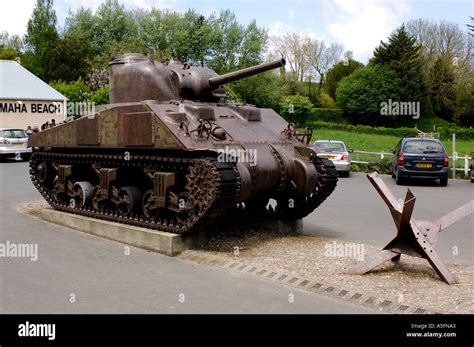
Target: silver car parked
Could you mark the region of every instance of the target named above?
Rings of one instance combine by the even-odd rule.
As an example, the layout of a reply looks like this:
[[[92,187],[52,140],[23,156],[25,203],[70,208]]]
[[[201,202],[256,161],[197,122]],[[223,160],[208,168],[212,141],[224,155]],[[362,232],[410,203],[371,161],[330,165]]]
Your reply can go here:
[[[28,143],[28,136],[23,129],[13,128],[0,128],[0,159],[11,157],[18,159],[29,160],[31,155],[32,149],[27,147]]]
[[[326,158],[332,161],[340,175],[344,177],[349,177],[350,173],[351,164],[350,157],[350,153],[353,150],[347,150],[345,143],[341,141],[325,140],[316,140],[314,144],[315,149],[319,157]]]

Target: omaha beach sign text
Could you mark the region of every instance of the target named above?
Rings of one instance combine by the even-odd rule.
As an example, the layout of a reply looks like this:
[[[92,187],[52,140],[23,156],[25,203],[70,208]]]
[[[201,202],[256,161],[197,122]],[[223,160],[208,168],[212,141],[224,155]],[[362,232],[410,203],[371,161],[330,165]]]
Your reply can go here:
[[[28,104],[21,102],[4,102],[0,104],[0,113],[36,113],[61,114],[61,102],[47,103],[36,103],[32,102]]]

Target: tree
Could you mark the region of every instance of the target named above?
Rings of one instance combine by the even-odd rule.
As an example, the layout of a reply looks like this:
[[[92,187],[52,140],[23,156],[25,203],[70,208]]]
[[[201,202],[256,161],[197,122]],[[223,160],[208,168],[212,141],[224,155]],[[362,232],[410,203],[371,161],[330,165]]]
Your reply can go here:
[[[422,115],[427,116],[432,116],[432,110],[428,95],[428,89],[425,76],[423,72],[422,61],[420,55],[421,46],[416,43],[416,39],[407,33],[404,24],[390,35],[387,43],[382,42],[374,51],[374,56],[371,60],[371,64],[380,64],[396,72],[397,77],[401,80],[400,93],[401,101],[408,102],[420,102]]]
[[[326,81],[325,85],[328,91],[329,95],[334,99],[336,95],[336,90],[340,81],[345,77],[349,76],[356,70],[364,66],[363,64],[359,62],[352,59],[350,52],[346,52],[344,61],[339,62],[332,67],[326,74]]]
[[[139,20],[139,27],[140,35],[146,46],[155,52],[157,60],[172,58],[170,45],[171,45],[173,29],[175,27],[175,23],[179,20],[179,16],[176,14],[167,10],[160,10],[153,7],[151,10],[144,13]]]
[[[207,19],[194,10],[189,10],[181,17],[174,17],[175,20],[172,29],[172,37],[169,43],[171,53],[174,58],[192,65],[204,66],[210,49],[210,39],[211,27]]]
[[[242,80],[231,83],[226,89],[231,89],[231,93],[234,93],[238,100],[242,102],[252,104],[258,107],[277,109],[282,96],[283,91],[279,84],[279,79],[271,72],[268,72],[260,74]]]
[[[472,77],[473,72],[472,59],[472,38],[456,24],[443,20],[438,22],[424,19],[418,19],[410,21],[406,24],[407,30],[417,41],[421,48],[423,68],[429,90],[430,98],[433,105],[443,99],[445,100],[452,99],[453,95],[438,95],[437,93],[449,91],[457,95],[463,90],[469,89],[468,84]],[[457,104],[456,108],[450,112],[443,112],[438,115],[444,118],[449,116],[448,120],[452,120],[456,115],[460,113],[461,104]],[[451,87],[447,89],[445,88],[439,88],[439,80],[449,80],[452,79]],[[440,76],[441,72],[448,73],[448,76]],[[437,107],[435,111],[440,112],[441,108]],[[440,66],[445,68],[438,70]],[[441,61],[445,62],[443,65]]]
[[[472,81],[458,92],[457,99],[457,110],[459,121],[461,125],[474,127],[474,81]]]
[[[285,95],[298,95],[307,96],[310,94],[311,84],[306,85],[294,79],[291,74],[280,74],[280,79],[279,84],[281,85],[282,91]]]
[[[81,102],[87,100],[89,95],[90,89],[84,81],[80,77],[77,81],[73,81],[69,83],[61,81],[51,82],[50,83],[51,86],[63,95],[68,98],[69,102]]]
[[[456,87],[454,71],[451,57],[447,56],[440,56],[435,63],[432,71],[433,75],[431,79],[433,81],[431,86],[430,97],[435,114],[444,119],[452,121],[455,115],[456,99]]]
[[[182,60],[187,61],[194,65],[205,66],[206,61],[210,48],[210,43],[209,45],[211,28],[208,21],[204,16],[199,14],[194,11],[189,11],[192,15],[189,20],[184,19],[187,25],[187,29],[190,35],[188,36],[189,46],[187,54],[188,58]]]
[[[49,53],[49,64],[48,68],[50,72],[50,80],[74,81],[86,75],[89,70],[89,63],[87,58],[90,54],[90,47],[85,41],[78,37],[71,35],[67,35],[63,38],[59,39],[56,47]]]
[[[294,81],[298,81],[302,83],[306,78],[311,84],[311,80],[319,81],[318,93],[321,91],[327,71],[339,60],[343,50],[342,46],[336,43],[332,43],[328,45],[323,41],[314,39],[306,32],[288,32],[280,37],[273,38],[272,43],[273,51],[269,54],[273,58],[285,57],[287,61],[287,67],[290,76]]]
[[[474,36],[474,21],[474,17],[471,16],[470,19],[471,23],[473,23],[473,24],[467,24],[468,30],[469,30],[469,34],[470,36]]]
[[[381,65],[372,64],[355,70],[350,76],[343,78],[340,82],[336,92],[336,99],[340,107],[346,114],[358,117],[361,121],[374,121],[374,117],[381,116],[381,104],[390,100],[395,101],[400,101],[403,96],[399,93],[402,89],[402,82],[395,71]]]
[[[438,22],[424,19],[418,19],[410,21],[406,24],[407,30],[416,40],[421,47],[422,58],[424,71],[428,78],[428,86],[432,83],[431,77],[433,76],[432,70],[436,61],[441,57],[451,56],[452,60],[452,65],[457,85],[465,83],[472,71],[472,38],[460,28],[458,24],[442,20]]]
[[[239,67],[246,67],[258,64],[263,61],[263,53],[266,47],[268,39],[268,33],[266,29],[258,27],[255,20],[252,20],[245,28],[243,34],[243,38],[241,46],[239,61]]]
[[[210,40],[210,57],[207,65],[218,73],[225,73],[235,69],[240,65],[238,53],[243,39],[244,31],[244,27],[240,24],[239,24],[235,15],[231,10],[223,10],[218,15],[212,14],[208,19],[212,29]]]
[[[137,25],[130,12],[127,11],[124,6],[119,3],[118,0],[107,0],[99,6],[96,13],[96,25],[95,40],[98,46],[102,50],[109,51],[115,44],[128,41],[137,37]]]
[[[307,53],[305,53],[309,48],[310,37],[306,33],[294,31],[295,32],[288,32],[281,36],[272,39],[272,43],[274,50],[271,54],[271,58],[279,58],[283,57],[286,58],[287,64],[286,68],[289,70],[289,76],[295,81],[303,82],[305,74],[308,70],[308,66],[306,60]]]
[[[15,40],[19,36],[10,37],[9,33],[6,31],[2,31],[4,32],[0,32],[0,60],[14,60],[18,57],[20,49],[20,47],[17,48]],[[21,44],[21,39],[20,42]]]
[[[143,39],[138,35],[139,31],[138,27],[145,12],[137,10],[129,11],[116,0],[107,0],[100,5],[95,13],[90,9],[82,7],[75,12],[70,12],[67,18],[64,33],[64,38],[69,37],[78,38],[85,44],[81,49],[83,55],[82,60],[87,67],[84,71],[88,72],[91,70],[102,72],[108,70],[108,62],[111,56],[127,52],[148,53],[149,49]],[[82,73],[82,77],[86,78],[86,73]]]
[[[56,28],[56,15],[53,6],[53,0],[38,0],[27,25],[27,33],[24,40],[28,48],[33,54],[31,62],[30,70],[45,81],[50,81],[51,71],[49,64],[49,53],[56,47],[59,37]]]
[[[319,92],[320,92],[328,70],[335,64],[337,63],[341,56],[343,51],[343,47],[339,44],[335,43],[331,43],[328,47],[325,42],[313,39],[309,39],[307,43],[307,47],[304,51],[305,59],[305,64],[309,67],[310,71],[314,72],[318,75],[319,81]]]
[[[280,105],[280,113],[287,121],[292,122],[298,125],[304,125],[308,117],[313,113],[314,107],[309,98],[299,95],[290,95],[285,97],[284,97]]]
[[[408,34],[415,38],[416,42],[421,46],[421,50],[423,54],[428,60],[431,67],[438,57],[449,55],[456,57],[461,61],[468,59],[468,44],[468,35],[462,31],[458,24],[443,20],[437,21],[422,18],[409,21],[404,25]]]
[[[0,49],[0,60],[15,60],[17,57],[17,52],[10,48],[3,48],[5,49]]]
[[[12,50],[18,53],[23,49],[23,43],[20,37],[17,35],[10,36],[10,34],[6,31],[2,31],[4,32],[0,32],[0,49],[7,49]]]
[[[98,37],[99,24],[97,18],[94,14],[91,9],[82,7],[81,7],[75,12],[69,12],[69,14],[65,21],[65,28],[64,32],[65,36],[77,37],[88,43],[91,47],[92,54],[100,53],[102,47],[99,46]]]

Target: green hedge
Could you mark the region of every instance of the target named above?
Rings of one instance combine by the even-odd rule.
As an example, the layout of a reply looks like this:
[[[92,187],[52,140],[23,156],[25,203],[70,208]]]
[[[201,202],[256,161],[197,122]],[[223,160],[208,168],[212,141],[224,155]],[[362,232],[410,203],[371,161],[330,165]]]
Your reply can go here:
[[[457,139],[472,140],[474,140],[474,128],[464,128],[453,126],[448,128],[449,127],[439,129],[439,127],[436,131],[440,133],[441,138],[445,139],[449,139],[451,138],[453,133],[455,133]]]
[[[404,137],[416,137],[418,133],[417,129],[404,127],[397,128],[375,127],[360,125],[354,125],[342,123],[338,123],[317,121],[308,121],[305,125],[314,129],[324,129],[345,131],[358,133],[393,136],[401,138]],[[436,131],[439,132],[442,139],[447,139],[451,138],[452,134],[456,132],[456,138],[461,139],[470,140],[474,139],[474,129],[472,128],[448,127],[450,128],[443,128]]]
[[[306,123],[311,122],[318,122],[323,121],[321,122],[343,123],[348,123],[348,120],[343,116],[343,111],[339,109],[321,108],[314,108],[311,113],[306,119]]]
[[[338,130],[359,133],[371,134],[380,135],[386,135],[400,137],[413,137],[417,135],[417,130],[413,128],[395,128],[375,127],[360,125],[355,125],[335,123],[325,122],[307,122],[306,126],[316,129],[320,128],[321,129]]]

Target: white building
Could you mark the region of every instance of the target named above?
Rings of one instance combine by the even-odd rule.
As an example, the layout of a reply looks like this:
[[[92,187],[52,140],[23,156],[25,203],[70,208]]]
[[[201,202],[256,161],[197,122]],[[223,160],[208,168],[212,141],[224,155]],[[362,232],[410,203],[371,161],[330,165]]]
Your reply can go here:
[[[47,121],[54,119],[59,123],[65,119],[67,111],[67,98],[43,81],[23,67],[14,61],[0,60],[0,127],[10,127],[26,129],[27,126],[40,126]]]

